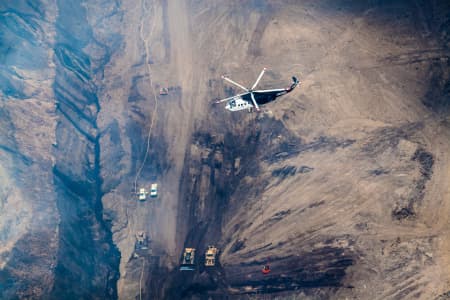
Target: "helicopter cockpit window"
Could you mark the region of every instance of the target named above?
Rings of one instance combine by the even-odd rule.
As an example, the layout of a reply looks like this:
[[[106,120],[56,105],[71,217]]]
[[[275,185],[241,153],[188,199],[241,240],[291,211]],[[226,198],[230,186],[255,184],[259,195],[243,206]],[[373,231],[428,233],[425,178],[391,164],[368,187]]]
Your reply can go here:
[[[235,100],[231,100],[229,103],[230,104],[230,108],[232,108],[236,106],[236,104]]]

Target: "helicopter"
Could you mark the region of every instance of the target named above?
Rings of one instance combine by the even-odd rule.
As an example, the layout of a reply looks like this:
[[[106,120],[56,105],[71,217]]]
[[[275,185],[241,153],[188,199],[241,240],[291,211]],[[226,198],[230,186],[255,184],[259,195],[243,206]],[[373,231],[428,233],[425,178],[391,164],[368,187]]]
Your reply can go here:
[[[249,89],[225,76],[222,76],[222,78],[230,83],[235,85],[244,90],[246,92],[234,96],[216,101],[215,103],[227,102],[225,109],[233,112],[243,110],[248,108],[250,112],[254,107],[258,111],[260,111],[260,106],[273,101],[277,98],[290,92],[300,83],[298,79],[294,76],[292,78],[292,84],[287,88],[276,89],[260,90],[254,90],[260,81],[264,74],[267,69],[265,67],[259,75],[256,81],[250,89]]]

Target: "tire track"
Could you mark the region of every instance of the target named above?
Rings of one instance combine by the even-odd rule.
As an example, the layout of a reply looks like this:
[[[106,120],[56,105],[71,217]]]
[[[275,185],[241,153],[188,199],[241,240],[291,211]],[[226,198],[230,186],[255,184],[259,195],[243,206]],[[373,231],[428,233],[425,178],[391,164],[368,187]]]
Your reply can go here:
[[[153,25],[147,38],[145,38],[143,32],[145,17],[147,9],[145,4],[145,0],[142,0],[141,4],[142,8],[142,17],[140,27],[140,37],[144,44],[145,52],[145,61],[147,69],[147,73],[149,78],[149,81],[155,104],[151,117],[150,125],[147,137],[147,144],[145,153],[144,158],[139,169],[138,170],[134,182],[134,189],[135,195],[137,192],[137,182],[148,157],[148,152],[149,154],[151,136],[157,114],[158,106],[158,101],[152,80],[150,64],[148,63],[149,53],[148,41],[151,37],[153,33],[154,27]]]

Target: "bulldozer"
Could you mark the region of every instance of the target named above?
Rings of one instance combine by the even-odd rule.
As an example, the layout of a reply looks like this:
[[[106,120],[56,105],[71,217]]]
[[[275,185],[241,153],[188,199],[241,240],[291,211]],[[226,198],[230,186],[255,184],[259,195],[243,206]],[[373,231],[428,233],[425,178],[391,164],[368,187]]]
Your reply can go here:
[[[162,95],[168,95],[168,88],[164,87],[161,87],[159,91],[159,94]]]
[[[195,270],[195,248],[185,248],[185,250],[183,256],[182,265],[181,263],[180,270],[183,271],[191,271]]]
[[[207,267],[211,267],[215,266],[217,253],[218,253],[218,249],[214,246],[208,246],[208,248],[205,254],[205,266]]]
[[[145,232],[146,231],[139,231],[136,233],[136,237],[135,250],[139,250],[141,249],[143,250],[148,249],[148,238]]]

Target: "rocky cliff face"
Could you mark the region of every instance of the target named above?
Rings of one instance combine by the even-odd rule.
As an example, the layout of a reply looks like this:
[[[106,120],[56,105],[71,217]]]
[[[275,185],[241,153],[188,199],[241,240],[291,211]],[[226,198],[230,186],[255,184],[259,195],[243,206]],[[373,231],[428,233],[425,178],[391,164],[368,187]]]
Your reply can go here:
[[[97,117],[101,109],[98,98],[99,88],[103,75],[103,69],[120,41],[111,29],[106,34],[98,33],[99,29],[107,27],[107,23],[102,21],[105,17],[118,14],[117,4],[102,5],[102,3],[69,3],[65,1],[58,1],[58,17],[56,21],[56,42],[54,46],[55,78],[53,89],[55,96],[58,121],[56,128],[55,164],[53,170],[57,196],[56,201],[60,218],[59,229],[59,245],[55,275],[54,287],[51,296],[58,299],[72,295],[72,297],[109,298],[116,298],[116,283],[118,276],[117,267],[120,256],[111,238],[110,227],[103,218],[101,168],[100,164],[101,154],[100,140],[102,133],[97,124]]]
[[[19,1],[2,5],[2,57],[4,61],[2,68],[2,124],[2,190],[2,264],[1,297],[5,299],[14,298],[116,298],[117,265],[120,255],[112,243],[109,227],[102,218],[100,163],[99,132],[96,119],[99,111],[97,79],[101,79],[103,67],[114,48],[114,41],[107,41],[111,35],[94,38],[91,25],[95,22],[101,26],[104,15],[89,15],[88,8],[81,4],[71,4],[64,1],[30,2]],[[111,6],[104,14],[114,13],[115,7]],[[101,3],[91,3],[95,7]]]
[[[449,4],[445,1],[263,1],[84,1],[26,0],[0,4],[0,90],[0,299],[110,299],[211,298],[276,297],[382,299],[442,299],[450,286],[448,229],[450,160],[449,81]],[[249,86],[263,66],[270,68],[261,82],[261,88],[283,87],[293,74],[303,82],[294,92],[265,107],[262,113],[231,113],[209,103],[214,98],[229,96],[237,91],[218,80],[223,73]],[[184,246],[197,248],[197,271],[187,273],[178,272],[178,265]],[[217,268],[203,268],[203,251],[212,243],[220,248]],[[159,197],[139,202],[135,190],[155,182],[159,184]],[[143,230],[149,238],[148,248],[136,245],[136,233]],[[263,276],[261,269],[268,262],[272,273]],[[169,95],[159,95],[159,87],[168,87]]]

